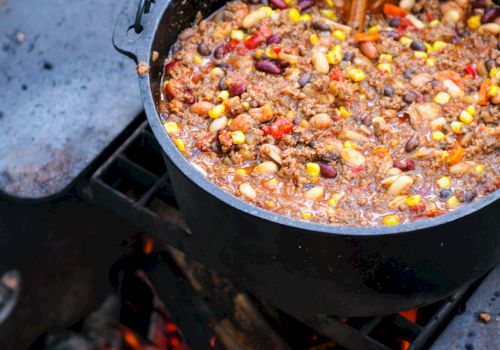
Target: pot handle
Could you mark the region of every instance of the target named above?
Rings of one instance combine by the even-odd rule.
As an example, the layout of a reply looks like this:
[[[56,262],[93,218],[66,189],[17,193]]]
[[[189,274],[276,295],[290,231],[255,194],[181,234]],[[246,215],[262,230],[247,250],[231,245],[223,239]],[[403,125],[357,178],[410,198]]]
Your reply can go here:
[[[151,5],[161,1],[145,0],[127,0],[121,10],[114,28],[113,35],[113,44],[116,50],[130,58],[137,63],[139,59],[138,58],[144,50],[142,50],[148,36],[152,35],[153,23],[154,18],[150,15]]]

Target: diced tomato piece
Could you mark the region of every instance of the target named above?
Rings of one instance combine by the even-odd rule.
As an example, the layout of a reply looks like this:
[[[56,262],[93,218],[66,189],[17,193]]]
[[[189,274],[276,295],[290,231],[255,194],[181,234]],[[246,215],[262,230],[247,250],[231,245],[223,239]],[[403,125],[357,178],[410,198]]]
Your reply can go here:
[[[362,166],[358,167],[354,167],[350,170],[354,173],[359,173],[364,171],[366,169]]]
[[[462,146],[458,143],[455,143],[452,148],[449,152],[448,156],[447,161],[450,165],[453,165],[459,163],[462,159],[464,155],[465,151]]]
[[[362,42],[373,41],[377,41],[381,40],[381,35],[377,33],[369,33],[366,32],[362,33],[356,33],[355,35],[355,39],[358,41]]]
[[[236,40],[231,40],[227,45],[228,49],[231,51],[232,51],[237,47],[239,42]]]
[[[344,81],[344,74],[342,70],[338,67],[334,67],[331,71],[329,77],[330,81],[337,81],[341,82]]]
[[[476,69],[476,65],[475,64],[471,64],[464,67],[464,72],[469,75],[473,77],[474,79],[477,78],[478,74]]]
[[[259,46],[259,45],[265,41],[265,37],[258,32],[257,32],[247,39],[245,40],[244,45],[249,49],[254,49]]]
[[[405,30],[409,27],[411,27],[416,28],[416,27],[412,21],[410,19],[406,18],[401,18],[400,25],[399,23],[398,30],[400,33]]]
[[[384,5],[383,10],[384,14],[388,17],[405,17],[408,13],[409,12],[404,9],[392,4],[387,3],[385,4]]]
[[[262,126],[261,129],[265,135],[270,135],[276,139],[278,139],[282,137],[282,136],[291,132],[293,128],[293,123],[282,117],[281,117],[272,123],[273,124]]]
[[[280,47],[276,47],[272,49],[273,52],[277,54],[279,54],[282,50],[282,48]]]

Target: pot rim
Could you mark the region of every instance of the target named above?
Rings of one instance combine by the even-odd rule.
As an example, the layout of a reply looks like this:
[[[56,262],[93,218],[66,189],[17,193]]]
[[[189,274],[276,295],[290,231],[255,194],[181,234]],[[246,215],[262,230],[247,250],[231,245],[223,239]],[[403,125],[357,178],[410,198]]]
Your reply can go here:
[[[500,197],[500,188],[474,203],[467,204],[450,212],[430,218],[422,219],[409,223],[393,226],[340,226],[310,222],[292,218],[274,213],[251,204],[225,191],[212,182],[192,166],[190,162],[180,153],[164,129],[157,108],[151,86],[151,79],[159,79],[150,73],[139,77],[139,81],[144,108],[150,125],[164,152],[181,173],[197,186],[219,200],[230,206],[260,219],[295,228],[319,233],[360,236],[392,235],[417,231],[435,227],[462,218],[496,202]],[[147,54],[143,55],[147,64],[151,66],[152,47],[156,37],[161,20],[156,22],[151,36],[143,47]],[[164,12],[158,18],[163,18]]]

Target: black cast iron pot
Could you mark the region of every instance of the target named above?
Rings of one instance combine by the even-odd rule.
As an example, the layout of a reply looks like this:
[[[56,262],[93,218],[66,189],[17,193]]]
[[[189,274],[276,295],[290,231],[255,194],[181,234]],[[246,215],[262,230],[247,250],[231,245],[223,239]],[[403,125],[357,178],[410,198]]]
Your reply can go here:
[[[149,8],[147,0],[128,1],[122,10],[114,32],[114,44],[119,51],[139,62],[145,62],[150,68],[149,74],[139,77],[144,107],[153,131],[165,153],[172,184],[181,209],[193,233],[191,237],[172,237],[172,242],[186,250],[195,258],[227,276],[241,286],[267,299],[273,304],[291,313],[325,313],[343,316],[366,316],[392,313],[432,303],[449,295],[478,278],[495,265],[500,256],[499,213],[500,190],[475,203],[467,205],[448,214],[394,227],[355,228],[321,225],[283,217],[255,207],[225,192],[209,181],[181,155],[163,129],[156,106],[164,59],[181,30],[189,27],[198,11],[207,16],[224,4],[220,1],[156,0]],[[159,52],[159,59],[151,60],[153,50]]]

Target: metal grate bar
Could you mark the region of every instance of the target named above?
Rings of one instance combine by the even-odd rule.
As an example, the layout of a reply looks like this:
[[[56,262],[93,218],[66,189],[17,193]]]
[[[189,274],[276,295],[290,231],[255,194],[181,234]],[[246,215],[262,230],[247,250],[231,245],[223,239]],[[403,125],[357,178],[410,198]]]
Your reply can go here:
[[[364,324],[359,330],[360,333],[366,336],[367,335],[369,335],[373,330],[380,322],[382,319],[382,317],[378,316],[380,317],[374,317]]]
[[[410,321],[403,317],[399,315],[391,315],[390,318],[391,323],[398,331],[402,338],[409,341],[413,341],[418,335],[422,331],[422,327],[415,323]]]

